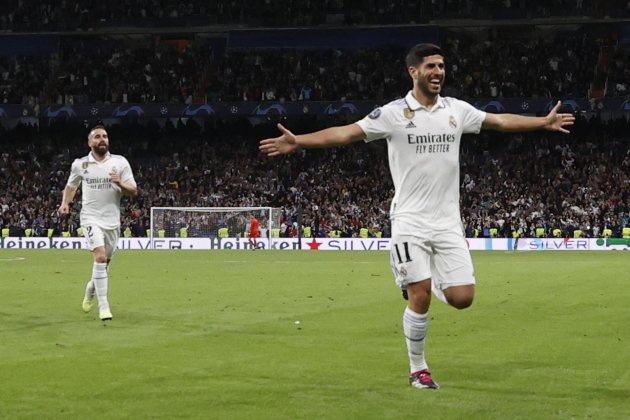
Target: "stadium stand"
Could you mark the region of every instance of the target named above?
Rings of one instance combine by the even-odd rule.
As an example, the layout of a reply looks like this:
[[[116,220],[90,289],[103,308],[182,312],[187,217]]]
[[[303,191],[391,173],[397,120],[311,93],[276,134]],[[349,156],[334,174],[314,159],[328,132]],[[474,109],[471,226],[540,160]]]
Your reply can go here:
[[[541,228],[545,235],[572,237],[580,230],[583,237],[619,236],[630,223],[630,175],[628,83],[628,23],[630,3],[612,0],[604,11],[596,1],[476,2],[465,0],[422,2],[384,2],[343,0],[316,2],[285,0],[269,9],[268,2],[140,0],[113,4],[84,0],[59,2],[41,1],[36,8],[14,1],[14,8],[0,11],[0,185],[0,227],[12,236],[78,235],[78,199],[69,218],[59,218],[56,212],[72,159],[86,153],[86,126],[102,118],[98,111],[102,105],[141,104],[133,118],[121,114],[107,119],[113,150],[129,157],[141,190],[138,199],[124,202],[122,232],[146,237],[151,206],[271,206],[284,208],[281,236],[294,236],[299,208],[313,236],[390,235],[387,213],[392,193],[384,143],[329,151],[307,151],[273,161],[257,155],[257,140],[275,134],[274,122],[282,120],[298,133],[361,117],[356,112],[295,116],[263,114],[207,115],[197,118],[167,115],[141,118],[142,105],[157,104],[159,112],[173,106],[260,103],[286,104],[331,101],[384,103],[406,92],[409,86],[404,70],[404,51],[416,37],[399,37],[392,45],[369,45],[373,31],[416,31],[441,43],[447,52],[448,82],[444,94],[462,97],[493,113],[512,103],[519,112],[539,112],[528,108],[531,101],[558,98],[587,101],[588,107],[570,106],[579,118],[570,138],[540,133],[513,135],[490,133],[464,138],[462,150],[462,219],[468,236],[535,237]],[[298,26],[316,31],[300,45],[251,44],[262,32],[242,29]],[[396,25],[431,22],[433,27],[360,28],[365,24]],[[340,46],[312,45],[322,34],[336,34]],[[341,27],[358,46],[347,45],[334,30]],[[179,226],[165,226],[161,231],[180,234]],[[73,115],[84,104],[89,116]]]
[[[297,219],[297,207],[303,207],[305,224],[311,226],[313,236],[328,236],[336,226],[344,237],[358,236],[362,228],[385,227],[383,236],[389,236],[387,213],[392,193],[383,144],[353,146],[333,151],[308,151],[276,161],[259,156],[256,149],[257,139],[274,129],[272,123],[251,127],[244,126],[240,120],[217,122],[210,133],[195,123],[159,126],[155,123],[112,125],[110,131],[113,152],[119,151],[129,157],[141,189],[138,199],[124,204],[123,232],[128,226],[134,236],[146,236],[150,206],[272,206],[285,208],[285,224],[292,225]],[[467,230],[491,231],[500,237],[512,237],[513,230],[534,238],[537,227],[558,228],[568,237],[578,228],[585,237],[603,236],[605,228],[611,230],[611,236],[621,237],[621,228],[630,222],[630,155],[628,151],[628,120],[624,118],[606,121],[595,119],[579,121],[572,139],[544,134],[512,135],[488,134],[464,137],[462,155],[462,213]],[[3,132],[0,147],[2,225],[21,235],[29,227],[33,236],[45,236],[50,227],[56,232],[69,231],[76,235],[79,205],[75,202],[72,217],[66,221],[58,218],[56,209],[72,158],[86,153],[85,129],[79,122],[59,122],[49,127],[19,126]],[[299,120],[296,129],[300,130],[314,123]]]
[[[38,1],[34,8],[29,2],[15,1],[0,12],[0,31],[25,32],[43,31],[96,30],[103,28],[128,27],[195,27],[213,25],[229,25],[239,27],[303,27],[323,25],[392,25],[424,23],[443,20],[468,19],[481,21],[499,20],[547,19],[557,17],[593,18],[630,17],[630,7],[625,0],[596,1],[592,0],[531,0],[527,1],[457,0],[410,1],[392,0],[386,2],[349,0],[324,0],[320,2],[300,0],[281,0],[263,2],[252,0],[219,0],[210,2],[199,0],[188,0],[184,2],[165,0],[140,0],[110,3],[87,0],[72,0],[60,2],[50,0]]]

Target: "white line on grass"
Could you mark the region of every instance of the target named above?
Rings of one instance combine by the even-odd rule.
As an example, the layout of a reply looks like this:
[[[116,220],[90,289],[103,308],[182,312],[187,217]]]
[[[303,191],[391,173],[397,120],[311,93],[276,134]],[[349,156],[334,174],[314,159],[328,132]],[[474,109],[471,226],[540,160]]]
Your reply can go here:
[[[22,261],[26,259],[25,257],[11,257],[7,258],[0,258],[0,261]]]
[[[342,261],[338,261],[338,263],[345,264],[382,264],[382,262],[366,261],[358,261],[354,262]],[[252,261],[240,260],[226,260],[221,262],[232,264],[236,263],[240,264],[245,263],[249,263]],[[294,261],[258,261],[259,263],[262,262],[269,262],[275,264],[293,264],[296,262]],[[331,263],[336,263],[334,262],[328,262]]]
[[[249,263],[252,261],[244,260],[225,260],[224,263]],[[293,261],[270,261],[266,260],[268,261],[257,261],[260,262],[268,262],[282,264],[286,264],[293,263]]]

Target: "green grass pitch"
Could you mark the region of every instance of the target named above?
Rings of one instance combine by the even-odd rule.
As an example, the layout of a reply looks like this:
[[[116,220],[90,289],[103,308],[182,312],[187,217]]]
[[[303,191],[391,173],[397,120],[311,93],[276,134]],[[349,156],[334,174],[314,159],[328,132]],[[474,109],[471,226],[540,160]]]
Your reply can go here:
[[[142,419],[146,418],[253,419],[574,419],[630,419],[630,252],[474,252],[478,283],[476,300],[472,307],[460,312],[434,299],[426,353],[433,375],[443,388],[438,391],[411,389],[407,382],[408,362],[400,325],[404,303],[391,278],[387,252],[177,251],[119,251],[110,269],[110,298],[114,320],[108,323],[99,322],[96,311],[84,315],[80,308],[85,284],[91,273],[91,255],[86,251],[0,250],[0,419]]]

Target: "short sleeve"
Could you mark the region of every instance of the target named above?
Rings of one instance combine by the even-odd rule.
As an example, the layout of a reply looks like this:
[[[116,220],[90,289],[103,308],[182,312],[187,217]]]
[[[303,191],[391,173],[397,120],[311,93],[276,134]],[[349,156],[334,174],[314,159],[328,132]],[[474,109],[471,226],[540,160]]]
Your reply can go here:
[[[122,159],[123,163],[120,174],[122,182],[136,186],[136,182],[130,165],[126,158],[122,157],[121,156],[121,161]]]
[[[476,134],[480,132],[481,128],[486,116],[486,112],[479,110],[470,104],[464,101],[457,100],[457,104],[463,126],[463,133],[472,133]]]
[[[365,133],[366,137],[365,141],[368,142],[378,139],[390,138],[392,129],[390,108],[386,107],[381,107],[375,109],[365,117],[357,122],[357,123]]]
[[[67,185],[74,189],[77,189],[80,185],[82,181],[82,177],[80,174],[79,170],[79,166],[81,162],[80,160],[75,160],[71,166],[71,169]]]

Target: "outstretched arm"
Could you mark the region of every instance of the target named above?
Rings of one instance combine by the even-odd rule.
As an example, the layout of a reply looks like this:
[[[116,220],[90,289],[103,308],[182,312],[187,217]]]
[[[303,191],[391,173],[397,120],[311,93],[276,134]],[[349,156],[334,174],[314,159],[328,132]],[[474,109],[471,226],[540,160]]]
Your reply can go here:
[[[325,148],[339,146],[362,140],[365,138],[365,134],[358,124],[352,124],[334,127],[302,135],[295,135],[281,124],[276,125],[282,134],[278,137],[265,139],[260,142],[259,151],[269,156],[274,156],[291,153],[299,148]]]
[[[487,113],[484,121],[482,125],[482,129],[490,129],[505,132],[523,132],[543,129],[551,131],[559,131],[563,133],[570,133],[565,127],[573,125],[575,120],[574,115],[569,113],[557,113],[561,105],[561,101],[558,102],[546,117],[536,117],[524,116],[513,114],[495,114]]]

